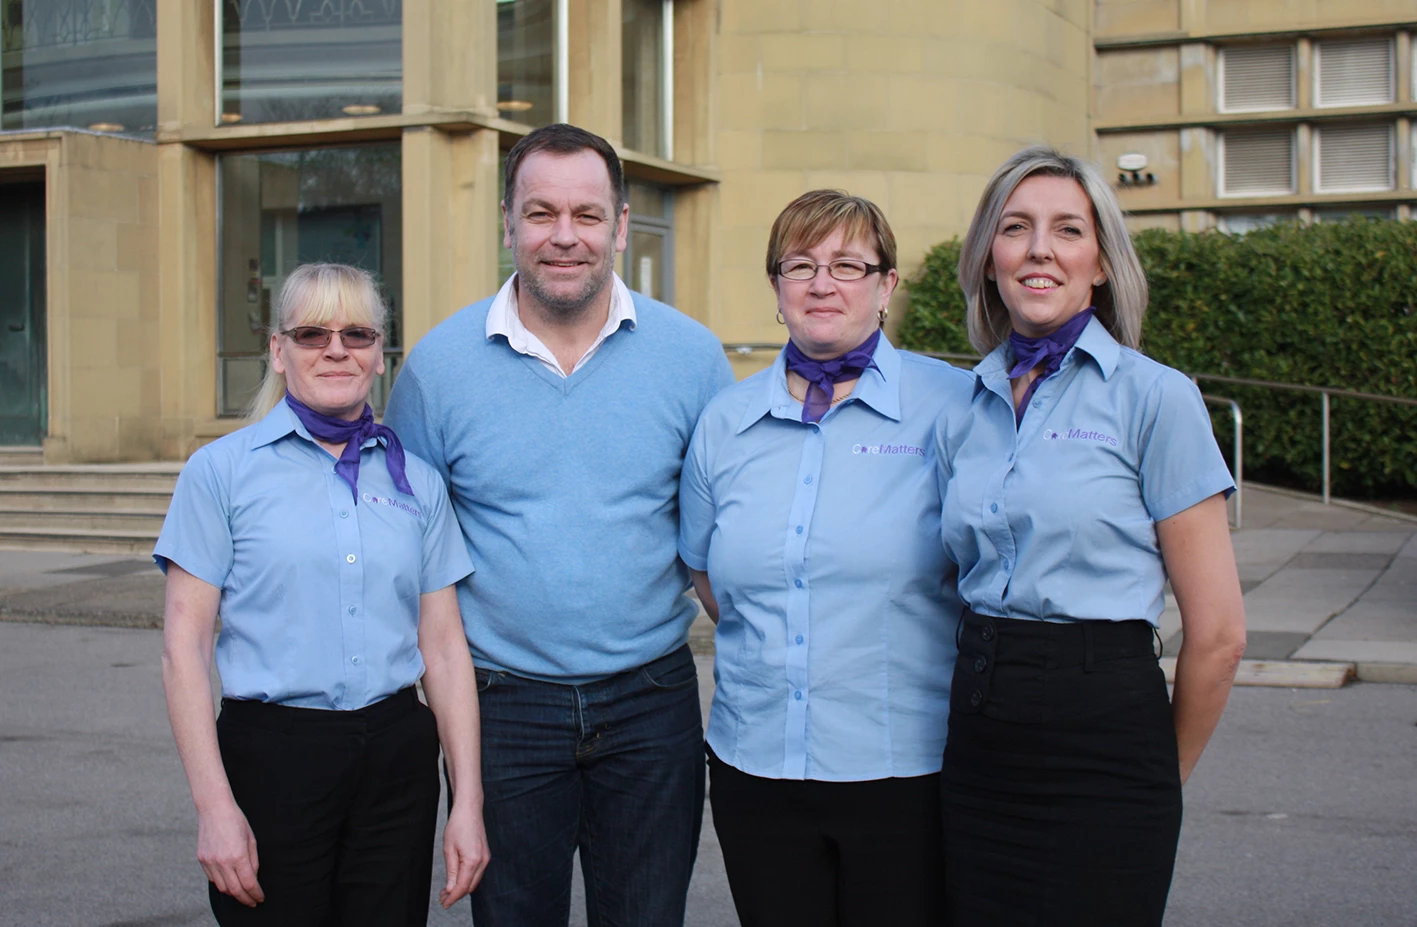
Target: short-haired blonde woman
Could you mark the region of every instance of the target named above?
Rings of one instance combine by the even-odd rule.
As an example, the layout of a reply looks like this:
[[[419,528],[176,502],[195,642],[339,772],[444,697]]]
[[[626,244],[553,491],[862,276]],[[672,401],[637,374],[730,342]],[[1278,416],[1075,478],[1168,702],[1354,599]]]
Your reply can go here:
[[[170,719],[198,813],[198,859],[207,877],[212,910],[222,925],[423,925],[427,921],[439,785],[436,761],[441,738],[454,800],[443,840],[448,879],[440,894],[445,907],[472,889],[488,861],[482,822],[476,688],[453,585],[473,571],[441,482],[430,466],[403,451],[393,431],[374,423],[367,400],[373,380],[382,370],[386,310],[369,273],[346,265],[314,264],[295,269],[278,294],[267,377],[252,414],[260,420],[197,451],[184,467],[153,556],[167,574],[163,668]],[[209,681],[214,639],[223,696],[220,717],[215,716]],[[421,677],[431,710],[420,701],[414,687]]]
[[[945,736],[958,604],[953,573],[939,545],[939,499],[933,448],[935,423],[967,413],[970,379],[958,368],[894,349],[880,330],[897,280],[895,239],[882,213],[870,200],[818,189],[787,205],[770,232],[766,270],[791,341],[769,369],[724,390],[707,406],[696,428],[681,476],[679,549],[707,611],[716,621],[715,693],[708,730],[713,818],[737,910],[744,927],[780,925],[934,927],[943,915],[937,778]]]
[[[972,343],[985,357],[977,367],[971,414],[943,422],[938,434],[944,550],[958,567],[963,614],[941,784],[949,925],[1161,925],[1183,813],[1180,790],[1221,716],[1245,642],[1242,600],[1223,500],[1234,488],[1197,389],[1185,376],[1137,352],[1148,289],[1115,197],[1094,167],[1047,148],[1024,149],[999,168],[984,192],[962,249],[959,268]],[[1152,646],[1168,576],[1185,628],[1172,701]]]

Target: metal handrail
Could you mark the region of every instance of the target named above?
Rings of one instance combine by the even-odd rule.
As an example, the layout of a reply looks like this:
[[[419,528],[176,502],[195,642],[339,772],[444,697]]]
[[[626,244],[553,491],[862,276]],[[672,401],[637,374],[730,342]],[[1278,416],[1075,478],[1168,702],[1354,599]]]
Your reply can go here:
[[[1319,394],[1321,402],[1322,440],[1322,501],[1327,504],[1331,503],[1331,397],[1339,397],[1417,406],[1417,398],[1400,397],[1339,388],[1322,387],[1212,374],[1186,374],[1197,385],[1201,381]],[[1236,528],[1240,521],[1241,502],[1240,495],[1242,447],[1241,429],[1242,417],[1238,403],[1225,397],[1203,396],[1206,400],[1230,405],[1236,425]],[[746,355],[758,350],[779,351],[782,344],[760,343],[724,343],[724,350]],[[983,359],[973,354],[922,351],[917,353],[936,358],[973,364]]]
[[[1202,394],[1202,399],[1209,403],[1226,405],[1230,408],[1235,429],[1233,477],[1235,482],[1233,527],[1238,531],[1242,526],[1243,482],[1243,416],[1238,402],[1228,397]]]

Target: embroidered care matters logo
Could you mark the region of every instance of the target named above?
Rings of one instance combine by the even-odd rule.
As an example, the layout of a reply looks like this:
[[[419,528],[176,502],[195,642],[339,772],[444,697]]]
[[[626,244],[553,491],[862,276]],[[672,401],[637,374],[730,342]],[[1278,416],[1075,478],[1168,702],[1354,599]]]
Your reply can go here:
[[[1119,443],[1115,437],[1093,430],[1073,428],[1065,432],[1048,429],[1043,432],[1043,440],[1054,441],[1068,440],[1093,441],[1106,444],[1112,447],[1117,447]]]
[[[856,455],[916,456],[923,458],[925,454],[925,448],[907,445],[877,444],[866,445],[857,443],[852,448],[852,453]]]
[[[419,519],[423,519],[424,515],[420,510],[397,499],[388,497],[381,497],[365,492],[360,495],[362,500],[369,503],[393,507],[412,515]]]

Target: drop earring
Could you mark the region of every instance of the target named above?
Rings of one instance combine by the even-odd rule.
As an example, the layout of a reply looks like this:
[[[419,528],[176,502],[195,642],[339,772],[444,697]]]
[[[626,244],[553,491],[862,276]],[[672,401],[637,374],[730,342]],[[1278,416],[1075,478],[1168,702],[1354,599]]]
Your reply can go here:
[[[781,325],[785,325],[785,320],[781,308],[779,307],[776,314],[776,319],[777,323]]]

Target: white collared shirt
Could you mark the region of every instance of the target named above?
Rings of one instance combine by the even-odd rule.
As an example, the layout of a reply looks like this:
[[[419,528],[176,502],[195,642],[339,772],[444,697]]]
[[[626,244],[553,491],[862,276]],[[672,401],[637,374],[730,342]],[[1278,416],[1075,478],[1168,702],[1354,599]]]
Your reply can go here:
[[[518,309],[518,293],[516,285],[518,275],[514,273],[503,286],[494,299],[489,309],[486,325],[486,336],[489,340],[498,334],[508,339],[509,345],[519,353],[536,358],[548,369],[564,378],[576,372],[592,358],[604,341],[626,321],[633,327],[638,323],[630,290],[616,274],[612,274],[611,298],[607,320],[592,344],[569,373],[565,372],[552,351],[522,323]]]

